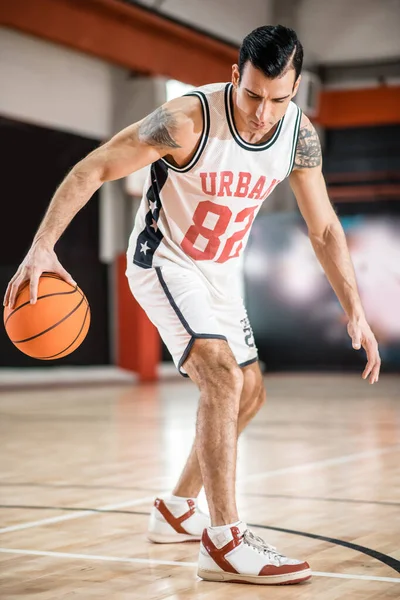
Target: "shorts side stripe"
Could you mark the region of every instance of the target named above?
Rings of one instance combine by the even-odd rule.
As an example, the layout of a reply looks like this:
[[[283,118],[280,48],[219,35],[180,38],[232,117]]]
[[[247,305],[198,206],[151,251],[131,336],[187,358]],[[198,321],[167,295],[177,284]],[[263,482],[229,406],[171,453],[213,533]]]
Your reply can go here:
[[[254,358],[247,361],[239,364],[238,366],[241,368],[245,367],[258,361],[258,357],[259,356],[255,357]]]
[[[186,320],[176,303],[163,277],[161,267],[155,267],[155,270],[160,283],[166,295],[171,306],[175,312],[186,331],[188,332],[191,338],[178,364],[178,370],[181,375],[188,378],[188,375],[182,372],[181,367],[188,357],[191,349],[196,339],[220,339],[228,342],[226,336],[209,333],[201,334],[194,332]]]
[[[162,275],[161,267],[155,267],[155,270],[161,285],[171,305],[178,317],[184,327],[188,333],[192,336],[196,335],[189,325],[181,312],[179,308],[176,304],[168,287]]]
[[[219,334],[214,334],[210,333],[200,334],[193,331],[189,325],[181,312],[179,308],[176,304],[168,287],[162,275],[161,267],[155,267],[156,272],[160,282],[167,297],[172,307],[176,313],[182,324],[186,330],[192,337],[200,339],[221,339],[227,341],[227,337]]]

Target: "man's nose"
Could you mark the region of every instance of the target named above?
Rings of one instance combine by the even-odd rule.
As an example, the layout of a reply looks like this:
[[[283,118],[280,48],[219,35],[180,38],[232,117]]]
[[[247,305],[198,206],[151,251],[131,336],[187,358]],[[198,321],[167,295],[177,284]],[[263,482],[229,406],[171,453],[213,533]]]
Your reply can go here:
[[[269,112],[269,107],[268,103],[265,101],[259,104],[256,112],[256,116],[258,120],[262,123],[264,123],[268,120]]]

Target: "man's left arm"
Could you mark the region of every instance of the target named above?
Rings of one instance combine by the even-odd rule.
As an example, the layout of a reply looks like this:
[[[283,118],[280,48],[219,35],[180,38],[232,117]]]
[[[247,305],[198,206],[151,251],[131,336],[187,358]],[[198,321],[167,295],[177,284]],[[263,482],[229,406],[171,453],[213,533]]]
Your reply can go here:
[[[343,229],[329,199],[322,171],[322,157],[319,139],[315,129],[307,117],[303,115],[297,144],[294,167],[289,179],[301,213],[306,222],[310,240],[316,255],[349,320],[347,328],[354,349],[359,349],[362,345],[367,354],[368,362],[362,375],[365,380],[368,376],[371,384],[378,381],[381,362],[376,339],[366,320],[358,290],[354,270]]]

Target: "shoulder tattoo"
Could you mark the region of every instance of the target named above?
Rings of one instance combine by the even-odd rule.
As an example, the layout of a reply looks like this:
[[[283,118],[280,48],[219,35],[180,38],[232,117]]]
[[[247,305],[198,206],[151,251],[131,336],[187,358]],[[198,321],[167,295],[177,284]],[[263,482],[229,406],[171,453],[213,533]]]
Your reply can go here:
[[[294,168],[300,169],[316,167],[320,165],[322,161],[321,148],[319,139],[316,130],[310,122],[307,125],[301,128],[299,134],[296,151],[294,166]]]
[[[170,112],[162,107],[160,107],[145,118],[139,127],[139,135],[140,139],[149,145],[159,147],[165,147],[178,148],[182,147],[174,140],[174,133],[177,128],[177,124],[175,116]]]

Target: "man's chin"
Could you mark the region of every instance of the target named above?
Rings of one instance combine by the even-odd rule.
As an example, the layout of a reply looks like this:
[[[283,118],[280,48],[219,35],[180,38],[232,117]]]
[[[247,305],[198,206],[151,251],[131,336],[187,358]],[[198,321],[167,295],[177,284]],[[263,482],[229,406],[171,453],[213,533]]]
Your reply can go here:
[[[264,134],[267,134],[276,124],[277,123],[271,124],[263,124],[263,125],[255,123],[254,121],[251,121],[249,125],[250,128],[254,131],[260,132]]]

